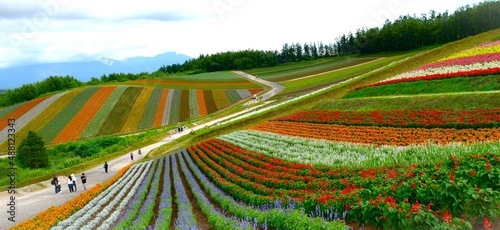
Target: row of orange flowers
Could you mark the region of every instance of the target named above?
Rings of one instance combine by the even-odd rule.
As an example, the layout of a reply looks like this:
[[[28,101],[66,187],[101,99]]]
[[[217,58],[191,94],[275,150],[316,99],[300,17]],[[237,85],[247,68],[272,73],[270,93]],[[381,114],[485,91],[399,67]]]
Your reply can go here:
[[[11,228],[13,230],[36,230],[49,229],[60,221],[66,219],[74,213],[81,209],[89,202],[114,183],[132,166],[130,164],[119,171],[114,177],[107,181],[102,184],[97,184],[93,187],[85,192],[79,195],[63,205],[58,207],[53,206],[46,210],[40,213],[34,217],[23,222]]]
[[[307,138],[321,139],[333,141],[378,145],[393,145],[397,146],[420,145],[433,143],[441,145],[460,142],[464,144],[471,144],[483,142],[497,142],[500,138],[500,128],[464,129],[451,129],[437,128],[433,129],[415,128],[404,128],[365,126],[348,126],[331,124],[319,124],[292,122],[282,122],[273,121],[260,124],[251,128],[251,130],[256,130],[291,136],[295,136]]]

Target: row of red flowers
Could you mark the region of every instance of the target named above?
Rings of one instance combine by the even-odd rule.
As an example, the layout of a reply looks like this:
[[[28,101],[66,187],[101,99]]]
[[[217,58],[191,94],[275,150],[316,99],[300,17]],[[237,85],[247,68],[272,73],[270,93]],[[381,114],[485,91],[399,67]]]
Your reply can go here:
[[[354,125],[371,126],[381,126],[423,128],[469,128],[500,127],[500,109],[485,109],[463,110],[456,110],[446,109],[440,110],[426,109],[420,110],[411,110],[369,111],[334,111],[321,110],[303,111],[293,114],[277,118],[276,121],[285,121],[302,122],[326,124]]]
[[[481,70],[476,70],[464,71],[454,72],[442,74],[435,74],[417,77],[400,78],[398,79],[383,81],[367,85],[358,86],[348,92],[351,92],[365,88],[370,87],[383,85],[399,83],[404,82],[411,82],[425,80],[432,80],[449,78],[462,77],[473,77],[480,76],[493,75],[500,74],[500,67],[496,68],[493,68]]]
[[[253,157],[246,153],[238,157],[237,146],[232,154],[225,154],[232,149],[227,147],[223,152],[220,148],[231,145],[220,141],[209,141],[191,147],[187,150],[198,166],[218,186],[236,199],[249,204],[263,204],[278,199],[292,199],[300,203],[307,213],[316,211],[319,206],[322,210],[331,209],[346,210],[350,213],[346,216],[350,220],[382,227],[398,228],[405,227],[409,224],[421,223],[419,218],[439,219],[442,223],[459,225],[466,223],[450,217],[455,216],[482,217],[487,210],[492,216],[498,215],[500,210],[500,169],[500,161],[498,153],[471,154],[470,157],[452,157],[442,162],[434,162],[427,164],[406,166],[402,165],[368,169],[356,168],[343,170],[343,179],[328,179],[327,168],[317,168],[313,166],[299,170],[285,167],[280,163],[273,164],[268,160],[259,162],[258,152]],[[298,177],[298,183],[304,183],[315,188],[301,190],[289,189],[287,183],[295,183],[289,180],[283,180],[279,177],[292,178],[301,175],[302,170],[315,170],[314,179],[306,182]],[[257,172],[255,167],[243,167],[245,163],[237,159],[252,159],[252,165],[262,165],[261,173]],[[279,169],[280,173],[266,174],[275,169]],[[254,175],[251,179],[244,178],[250,174]],[[266,166],[272,166],[272,170],[266,170]],[[420,204],[425,204],[427,208],[421,208]],[[276,183],[266,183],[273,179]],[[331,189],[332,184],[339,186]],[[238,161],[240,165],[233,164]]]

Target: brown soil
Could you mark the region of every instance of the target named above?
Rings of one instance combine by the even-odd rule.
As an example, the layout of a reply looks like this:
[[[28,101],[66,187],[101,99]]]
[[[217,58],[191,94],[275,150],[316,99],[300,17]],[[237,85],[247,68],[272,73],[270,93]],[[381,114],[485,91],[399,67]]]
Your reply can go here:
[[[170,225],[168,229],[175,230],[175,226],[174,223],[177,218],[178,214],[178,207],[176,202],[175,201],[175,191],[173,181],[172,179],[173,177],[172,162],[171,155],[169,155],[167,160],[171,161],[170,162],[170,170],[171,188],[172,206],[172,213]]]
[[[160,203],[161,193],[162,195],[164,185],[163,180],[164,182],[164,174],[166,161],[168,160],[166,157],[165,159],[161,161],[158,163],[158,167],[162,166],[163,164],[163,167],[160,173],[159,186],[159,190],[157,195],[155,199],[155,206],[153,210],[153,218],[152,217],[149,223],[149,226],[155,226],[156,220],[154,217],[158,217],[158,215]]]

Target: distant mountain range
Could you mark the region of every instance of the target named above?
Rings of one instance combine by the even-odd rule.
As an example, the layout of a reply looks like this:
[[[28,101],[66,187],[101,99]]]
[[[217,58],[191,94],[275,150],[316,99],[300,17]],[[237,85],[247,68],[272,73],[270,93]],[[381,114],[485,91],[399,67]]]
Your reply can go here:
[[[138,57],[128,58],[124,60],[118,60],[103,58],[97,61],[85,62],[71,62],[61,63],[39,64],[26,66],[7,68],[0,68],[0,89],[13,89],[27,83],[32,83],[43,80],[50,76],[63,76],[70,75],[82,81],[88,81],[93,77],[100,78],[103,74],[118,73],[129,73],[154,72],[164,65],[169,65],[178,63],[182,64],[191,57],[173,52],[161,54],[154,57]]]

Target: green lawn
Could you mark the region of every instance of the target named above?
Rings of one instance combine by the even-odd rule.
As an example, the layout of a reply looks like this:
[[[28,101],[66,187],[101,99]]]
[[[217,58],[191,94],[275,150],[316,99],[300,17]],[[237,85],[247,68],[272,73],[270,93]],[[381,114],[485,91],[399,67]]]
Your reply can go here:
[[[357,90],[348,94],[343,98],[357,98],[379,96],[404,95],[414,95],[418,94],[464,92],[490,91],[500,90],[500,75],[496,75],[492,76],[468,77],[459,77],[447,79],[432,80],[409,82],[404,82],[393,84],[384,85],[369,87]]]
[[[458,93],[429,94],[423,95],[397,96],[389,96],[362,98],[342,99],[319,103],[310,109],[317,110],[333,110],[356,111],[385,110],[401,110],[405,109],[409,110],[430,109],[462,109],[464,110],[482,108],[486,109],[499,108],[500,106],[500,91],[495,91],[491,92],[480,92]]]
[[[325,59],[304,62],[292,63],[278,66],[274,67],[264,68],[255,69],[246,71],[248,73],[270,81],[277,82],[295,79],[311,75],[318,74],[351,66],[361,64],[375,60],[382,57],[368,56],[370,57],[354,57],[348,56],[346,57],[337,57]]]

